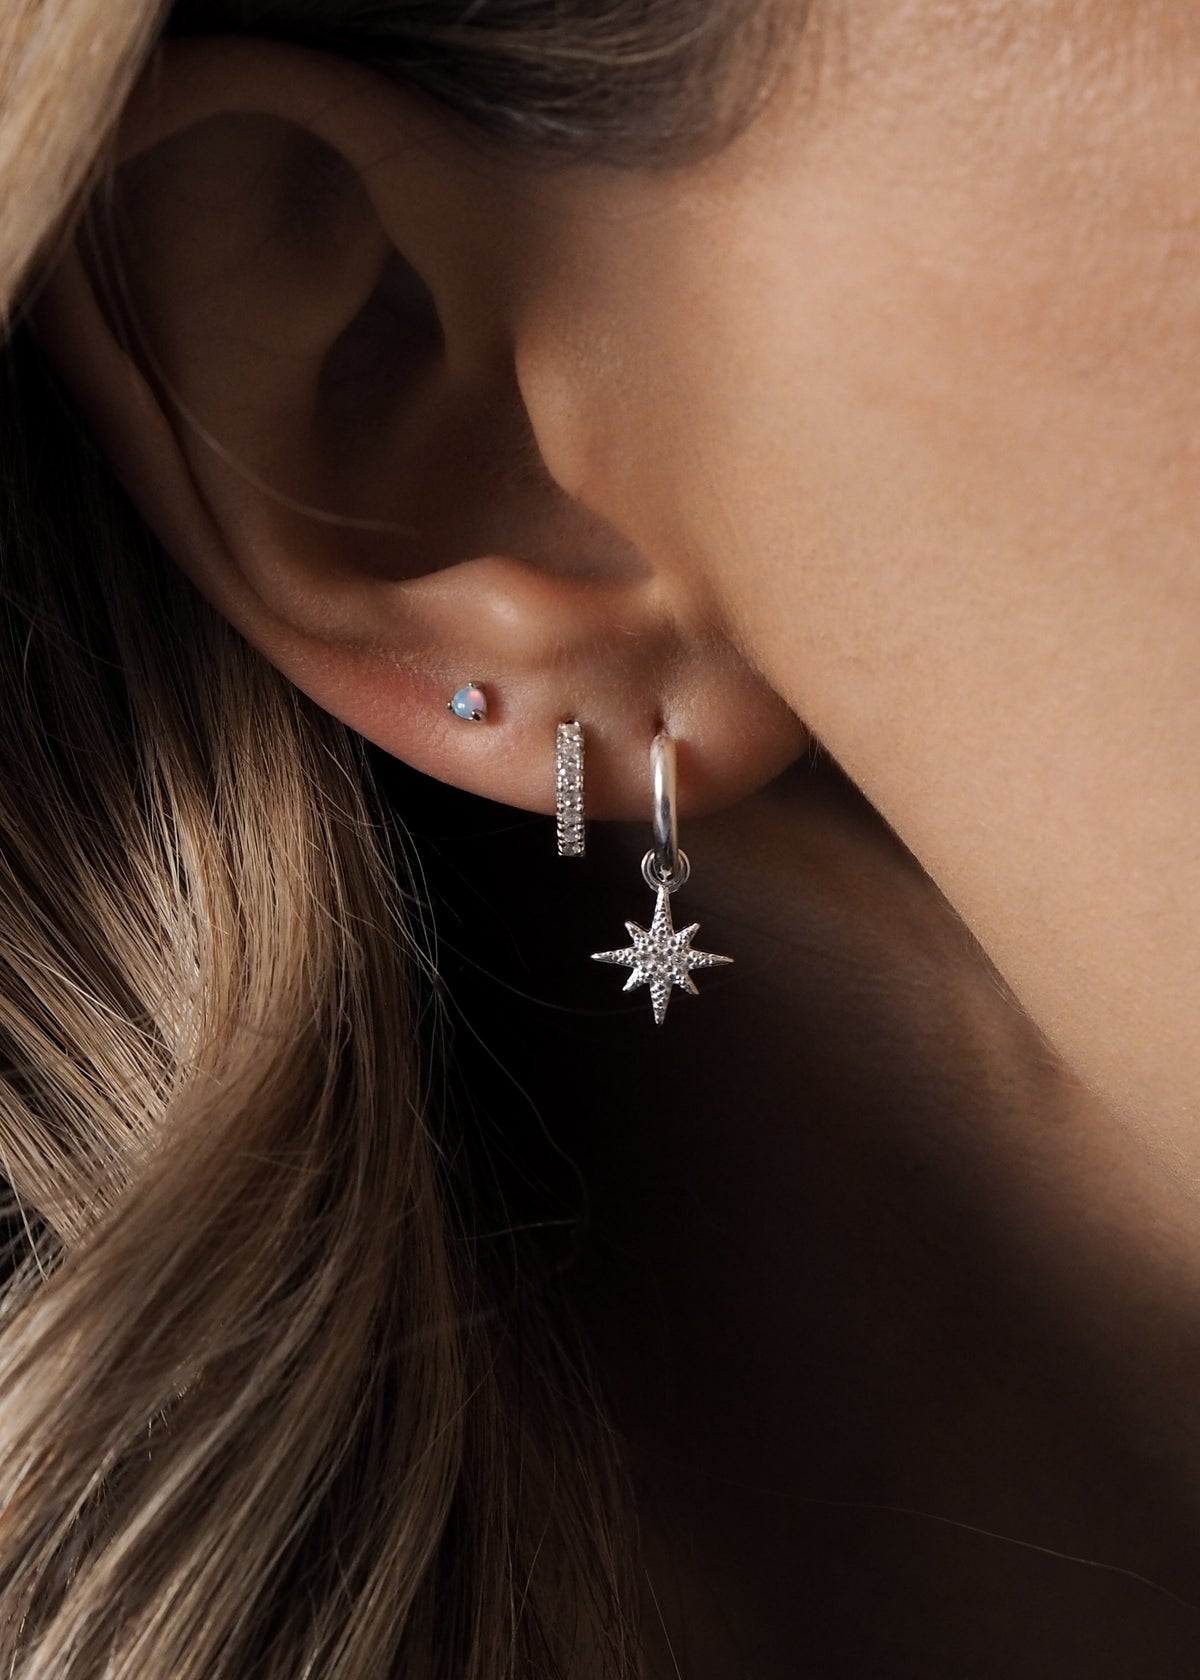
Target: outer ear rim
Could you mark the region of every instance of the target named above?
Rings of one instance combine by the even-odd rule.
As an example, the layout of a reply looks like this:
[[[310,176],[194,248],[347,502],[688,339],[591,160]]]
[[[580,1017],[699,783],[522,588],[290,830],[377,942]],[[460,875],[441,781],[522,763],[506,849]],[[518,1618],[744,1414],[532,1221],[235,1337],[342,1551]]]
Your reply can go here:
[[[238,36],[206,36],[201,40],[182,38],[163,41],[127,104],[115,137],[113,162],[119,166],[155,144],[213,117],[240,112],[274,116],[300,125],[361,166],[379,152],[378,122],[381,114],[403,144],[413,144],[413,132],[397,123],[386,95],[395,93],[384,79],[360,64],[296,44]],[[171,80],[171,100],[161,98],[161,80],[169,59]],[[345,89],[336,100],[330,100],[329,76],[339,77]],[[286,57],[288,77],[270,74]],[[350,156],[346,144],[358,139],[358,156]],[[364,103],[369,109],[356,118],[355,102]],[[336,110],[336,127],[330,120]]]

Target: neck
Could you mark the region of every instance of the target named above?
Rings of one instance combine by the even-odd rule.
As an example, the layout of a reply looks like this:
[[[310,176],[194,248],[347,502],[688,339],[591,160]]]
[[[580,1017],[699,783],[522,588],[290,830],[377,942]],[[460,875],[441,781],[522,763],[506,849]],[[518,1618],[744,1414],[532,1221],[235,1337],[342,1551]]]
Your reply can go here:
[[[586,1179],[587,1239],[569,1275],[618,1424],[629,1441],[646,1549],[648,1625],[662,1618],[687,1679],[915,1672],[1007,1677],[1033,1651],[1053,1674],[1191,1680],[1200,1658],[1200,1614],[1187,1608],[1200,1560],[1200,1448],[1193,1422],[1200,1221],[1191,1200],[1054,1060],[943,900],[870,808],[833,769],[802,767],[739,808],[683,827],[693,877],[672,903],[677,925],[699,921],[698,948],[734,955],[736,967],[697,973],[698,998],[674,991],[664,1027],[654,1027],[646,991],[622,994],[623,971],[587,962],[587,952],[624,943],[623,920],[647,924],[654,904],[640,878],[645,831],[593,827],[586,864],[546,862],[550,825],[499,815],[489,854],[497,874],[480,882],[478,836],[469,837],[470,915],[495,905],[496,937],[465,973],[473,1019],[539,1118],[521,1131],[521,1104],[509,1102],[504,1133],[522,1155],[547,1125]],[[530,918],[521,895],[524,868],[541,913]],[[651,1677],[675,1675],[664,1639]]]
[[[733,1652],[710,1619],[715,1613],[755,1675],[795,1675],[796,1641],[821,1641],[819,1605],[837,1605],[817,1671],[839,1654],[853,1673],[884,1671],[898,1627],[937,1665],[1000,1663],[1059,1640],[1058,1673],[1194,1673],[1200,1619],[1134,1575],[1189,1598],[1200,1550],[1200,1448],[1194,1426],[1193,1319],[1200,1264],[1196,1208],[1054,1061],[940,897],[883,825],[843,781],[828,772],[788,776],[753,805],[689,828],[693,880],[676,903],[676,922],[700,920],[699,946],[737,956],[729,975],[699,974],[700,1000],[675,992],[666,1027],[655,1031],[642,993],[607,1019],[593,1071],[598,1128],[589,1167],[595,1242],[581,1286],[658,1529],[660,1601],[677,1642],[691,1628],[689,1676],[730,1672]],[[618,835],[603,849],[597,927],[645,917],[638,885],[641,835]],[[988,1605],[1004,1601],[1008,1657],[998,1653]],[[1105,1648],[1085,1660],[1076,1642],[1101,1627]],[[686,1533],[699,1579],[676,1567]],[[812,1587],[796,1602],[797,1570]],[[1046,1632],[1045,1596],[1059,1605]]]

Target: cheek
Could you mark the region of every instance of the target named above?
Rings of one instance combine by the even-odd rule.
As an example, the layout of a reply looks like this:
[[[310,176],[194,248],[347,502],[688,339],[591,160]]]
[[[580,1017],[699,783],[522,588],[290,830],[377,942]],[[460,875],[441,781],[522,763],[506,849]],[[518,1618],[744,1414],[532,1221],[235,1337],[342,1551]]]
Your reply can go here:
[[[1010,7],[1010,38],[998,43],[978,21],[987,8],[963,6],[959,26],[930,45],[931,6],[894,7],[892,25],[850,45],[842,85],[807,106],[808,83],[714,166],[641,192],[588,230],[573,316],[575,390],[587,393],[569,472],[575,492],[600,506],[643,548],[704,579],[716,603],[759,653],[803,658],[814,681],[846,676],[882,628],[945,615],[948,590],[973,612],[987,595],[989,575],[1108,549],[1136,518],[1180,525],[1180,495],[1192,494],[1200,308],[1200,174],[1183,166],[1200,148],[1200,124],[1165,41],[1107,39],[1097,23],[1068,60],[1055,8]],[[800,568],[805,579],[802,618],[789,579]]]
[[[1187,861],[1194,857],[1200,590],[1200,106],[1200,44],[1192,7],[1015,0],[1003,5],[897,3],[861,9],[946,27],[933,46],[888,35],[889,52],[854,60],[812,113],[784,103],[717,167],[661,183],[649,211],[589,223],[574,287],[566,481],[662,567],[708,593],[709,610],[812,729],[938,883],[1058,1048],[1098,1069],[1098,1086],[1139,1116],[1184,1114],[1175,1074],[1193,1065],[1195,1032],[1164,995],[1161,976],[1195,972]],[[958,20],[987,11],[1012,33],[992,58]]]

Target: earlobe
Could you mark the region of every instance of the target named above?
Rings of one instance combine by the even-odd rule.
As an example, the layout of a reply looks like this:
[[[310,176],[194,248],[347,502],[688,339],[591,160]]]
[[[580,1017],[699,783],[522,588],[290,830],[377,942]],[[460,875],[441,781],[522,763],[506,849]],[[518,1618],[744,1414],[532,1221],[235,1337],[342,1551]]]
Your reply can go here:
[[[667,575],[556,485],[543,465],[539,415],[527,411],[516,377],[521,317],[512,300],[550,282],[536,265],[538,198],[516,165],[484,160],[383,79],[332,58],[270,43],[247,41],[172,45],[136,101],[121,137],[121,163],[36,307],[36,329],[147,520],[198,588],[258,649],[322,707],[414,767],[504,803],[554,810],[553,732],[564,715],[588,719],[593,814],[642,817],[647,743],[664,717],[688,744],[681,800],[690,809],[721,803],[768,779],[803,748],[803,730],[729,646],[697,619],[685,579]],[[498,698],[485,730],[465,729],[446,703],[471,678]]]

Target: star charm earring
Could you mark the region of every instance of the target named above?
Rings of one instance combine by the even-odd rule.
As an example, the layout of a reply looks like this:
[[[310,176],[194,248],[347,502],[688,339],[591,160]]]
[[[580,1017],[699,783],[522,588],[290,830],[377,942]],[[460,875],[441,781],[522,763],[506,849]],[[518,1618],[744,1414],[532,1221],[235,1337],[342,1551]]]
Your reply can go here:
[[[691,942],[701,925],[696,922],[679,931],[673,927],[669,896],[685,884],[691,871],[688,857],[678,848],[675,810],[676,786],[674,741],[663,732],[654,739],[651,755],[654,792],[653,823],[655,845],[643,858],[642,875],[657,896],[654,914],[649,930],[630,920],[624,924],[633,943],[624,949],[593,953],[593,960],[628,966],[632,971],[623,989],[628,992],[644,984],[649,988],[656,1026],[663,1024],[674,985],[695,996],[699,991],[691,977],[691,970],[732,964],[733,958],[692,949]]]
[[[691,949],[691,941],[699,930],[699,922],[678,931],[672,925],[668,887],[659,886],[654,917],[648,931],[632,921],[624,923],[634,944],[624,949],[593,954],[593,960],[629,966],[633,970],[623,988],[627,993],[644,984],[649,987],[656,1025],[661,1025],[665,1019],[672,987],[677,985],[692,995],[698,995],[698,989],[691,977],[690,970],[732,964],[733,958]]]

